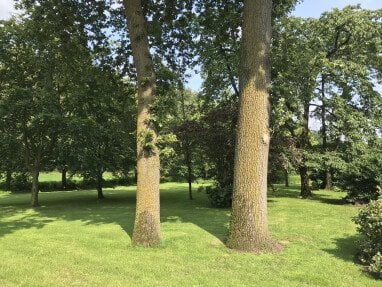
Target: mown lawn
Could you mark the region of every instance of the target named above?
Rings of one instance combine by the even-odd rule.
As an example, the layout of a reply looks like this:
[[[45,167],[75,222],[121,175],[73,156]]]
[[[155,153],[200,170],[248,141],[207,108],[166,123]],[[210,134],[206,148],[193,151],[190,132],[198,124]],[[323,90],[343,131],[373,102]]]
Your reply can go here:
[[[351,219],[357,212],[357,207],[341,204],[340,198],[345,194],[320,191],[313,200],[299,200],[297,184],[287,189],[280,187],[278,191],[269,193],[269,221],[273,236],[285,245],[283,253],[258,255],[235,252],[224,247],[230,210],[210,208],[204,193],[195,193],[195,201],[187,200],[187,185],[182,183],[166,183],[161,185],[161,215],[162,243],[160,247],[151,249],[131,246],[135,199],[134,187],[121,187],[104,191],[107,199],[101,202],[97,200],[95,191],[77,191],[40,194],[41,207],[34,209],[29,207],[29,194],[11,194],[0,191],[0,286],[198,286],[381,286],[381,282],[372,278],[354,263],[357,243],[356,229]]]

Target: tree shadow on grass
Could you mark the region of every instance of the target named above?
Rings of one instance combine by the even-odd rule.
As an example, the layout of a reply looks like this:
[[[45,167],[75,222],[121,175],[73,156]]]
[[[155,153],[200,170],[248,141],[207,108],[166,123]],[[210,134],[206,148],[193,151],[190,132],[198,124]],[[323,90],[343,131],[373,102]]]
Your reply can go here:
[[[176,192],[166,192],[161,194],[161,222],[167,222],[180,221],[186,223],[193,223],[217,238],[224,243],[227,235],[230,210],[226,208],[216,208],[210,207],[204,196],[194,196],[194,200],[189,200],[186,193],[182,192],[183,196],[179,197]]]
[[[356,256],[357,256],[360,237],[359,235],[351,235],[351,236],[339,238],[334,238],[333,241],[335,243],[336,247],[332,249],[324,249],[323,251],[335,256],[336,257],[345,261],[355,262],[356,264],[357,260]]]
[[[19,230],[33,228],[42,228],[48,224],[56,220],[75,221],[81,221],[84,225],[93,224],[100,224],[117,223],[126,233],[130,238],[132,237],[135,213],[135,191],[117,190],[105,190],[105,200],[96,200],[96,193],[92,191],[82,191],[51,193],[42,193],[40,196],[40,207],[34,209],[29,206],[29,196],[16,196],[17,200],[12,200],[12,195],[9,196],[9,200],[0,201],[0,237],[16,232]],[[221,241],[224,241],[227,233],[227,228],[229,217],[229,210],[209,207],[205,195],[197,194],[194,200],[188,200],[187,188],[169,186],[161,189],[161,222],[166,222],[177,221],[193,223],[216,237]]]
[[[132,235],[134,213],[135,209],[135,192],[120,192],[112,191],[108,198],[104,200],[97,200],[94,193],[87,191],[79,191],[69,192],[51,193],[40,193],[40,206],[36,208],[31,208],[28,201],[29,197],[25,195],[25,200],[20,200],[20,195],[18,201],[12,202],[12,195],[10,195],[10,201],[0,202],[0,237],[17,231],[22,229],[35,228],[41,229],[46,225],[56,220],[75,221],[80,221],[87,225],[92,224],[117,223],[128,235]]]
[[[361,235],[351,235],[351,236],[333,239],[334,243],[336,244],[336,248],[332,249],[324,249],[322,250],[336,257],[345,261],[352,262],[358,265],[358,266],[363,272],[366,276],[373,279],[378,280],[378,277],[377,277],[368,271],[366,266],[361,263],[357,257],[360,251],[359,248],[359,243],[361,240]]]
[[[276,184],[274,188],[269,189],[268,196],[270,198],[297,198],[295,199],[301,198],[300,195],[300,185],[291,185],[288,187],[286,187],[280,184]],[[327,194],[322,194],[315,193],[313,190],[313,196],[305,200],[312,200],[319,201],[322,203],[333,205],[345,205],[350,203],[346,202],[343,198],[334,198],[333,195],[334,191],[328,191]]]

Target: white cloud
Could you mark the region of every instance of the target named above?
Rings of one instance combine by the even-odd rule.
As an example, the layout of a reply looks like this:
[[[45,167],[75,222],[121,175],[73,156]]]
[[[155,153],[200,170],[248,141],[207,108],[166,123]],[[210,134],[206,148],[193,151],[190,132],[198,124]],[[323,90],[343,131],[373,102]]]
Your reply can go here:
[[[5,19],[9,19],[11,16],[11,14],[15,12],[14,5],[14,1],[12,0],[0,0],[0,19],[5,20]]]

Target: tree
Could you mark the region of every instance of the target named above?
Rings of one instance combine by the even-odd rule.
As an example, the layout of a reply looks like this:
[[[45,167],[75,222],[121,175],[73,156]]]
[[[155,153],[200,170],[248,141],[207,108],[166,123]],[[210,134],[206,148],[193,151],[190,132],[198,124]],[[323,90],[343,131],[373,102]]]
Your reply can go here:
[[[232,211],[227,246],[236,250],[259,252],[274,251],[281,247],[271,239],[268,228],[267,217],[267,170],[269,143],[270,139],[269,130],[269,108],[268,91],[270,80],[270,64],[269,60],[272,28],[271,21],[272,1],[262,0],[244,0],[242,36],[241,42],[239,74],[240,92],[240,103],[235,161],[233,198]]]
[[[134,63],[137,75],[138,105],[137,128],[137,196],[136,213],[133,236],[133,244],[148,246],[157,246],[160,242],[160,225],[159,192],[160,168],[159,151],[157,145],[157,132],[152,122],[151,105],[154,101],[156,85],[154,66],[150,51],[148,37],[147,26],[141,0],[124,0],[124,4],[128,25]]]
[[[309,181],[308,168],[315,173],[315,178],[319,178],[323,188],[331,189],[332,179],[343,166],[345,153],[352,153],[344,147],[355,141],[369,141],[375,135],[379,125],[375,113],[379,108],[380,94],[374,90],[374,83],[378,81],[381,71],[380,61],[376,55],[380,54],[381,31],[380,26],[380,11],[363,10],[358,6],[349,6],[341,10],[336,9],[325,13],[318,19],[285,18],[277,23],[278,35],[273,44],[274,73],[272,95],[273,105],[289,112],[281,115],[282,129],[289,140],[283,141],[294,143],[289,154],[295,156],[292,160],[297,164],[301,179],[301,196],[305,198],[311,196]],[[320,131],[314,143],[309,123],[313,117],[320,123]],[[356,125],[352,124],[356,120]]]

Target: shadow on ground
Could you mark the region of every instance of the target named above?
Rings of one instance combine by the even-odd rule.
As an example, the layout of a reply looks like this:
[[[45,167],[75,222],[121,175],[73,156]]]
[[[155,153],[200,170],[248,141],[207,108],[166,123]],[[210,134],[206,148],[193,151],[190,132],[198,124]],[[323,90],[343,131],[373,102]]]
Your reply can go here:
[[[356,262],[357,260],[356,256],[357,256],[360,237],[361,236],[355,235],[351,235],[346,237],[338,238],[333,239],[334,243],[335,243],[336,247],[332,249],[324,249],[324,251],[336,257],[345,261],[347,261]]]
[[[34,228],[43,228],[45,225],[58,219],[69,221],[81,221],[85,224],[98,224],[117,223],[131,238],[133,229],[135,212],[135,191],[117,190],[105,190],[105,200],[96,200],[96,192],[83,191],[53,193],[42,193],[40,196],[40,207],[34,209],[30,207],[28,202],[29,196],[23,195],[10,195],[4,200],[0,201],[0,237],[23,229]],[[204,195],[197,193],[194,200],[188,200],[187,188],[177,188],[169,187],[161,189],[161,222],[166,222],[177,221],[193,223],[218,238],[219,240],[224,241],[227,231],[227,225],[229,217],[229,209],[217,209],[209,207]]]
[[[268,194],[269,199],[270,198],[300,198],[300,185],[291,185],[288,187],[278,184],[279,185],[274,185],[274,188],[271,188]],[[312,191],[313,195],[312,197],[307,199],[308,200],[314,200],[319,201],[326,204],[337,205],[342,205],[349,204],[344,199],[340,198],[333,198],[332,193],[335,191],[326,191],[328,192],[327,196],[326,194],[319,194]]]

